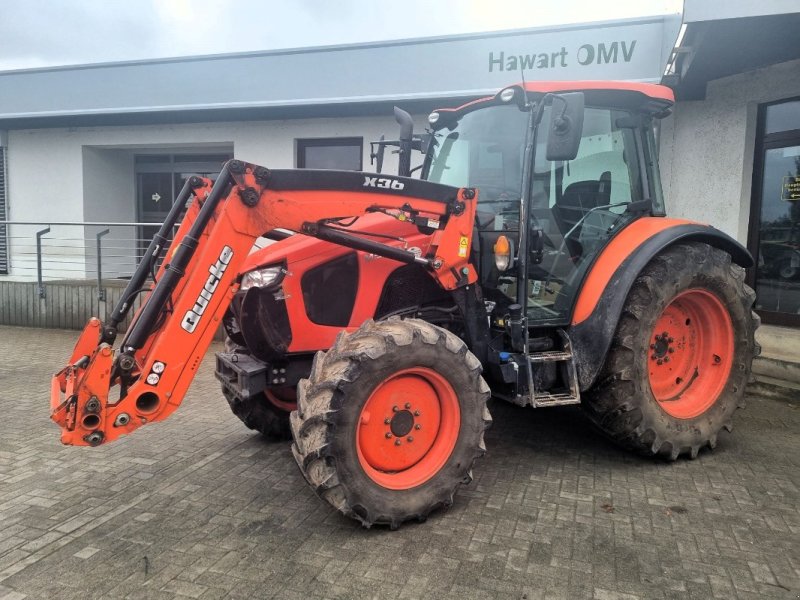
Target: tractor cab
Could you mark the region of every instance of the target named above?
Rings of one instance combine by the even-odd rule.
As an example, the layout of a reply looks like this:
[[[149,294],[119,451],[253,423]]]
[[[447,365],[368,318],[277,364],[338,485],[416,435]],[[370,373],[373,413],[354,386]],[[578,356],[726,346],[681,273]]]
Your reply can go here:
[[[513,303],[525,308],[528,326],[559,326],[569,323],[578,292],[589,269],[609,240],[633,220],[643,215],[664,216],[664,205],[656,158],[653,120],[665,116],[672,103],[660,86],[641,84],[577,82],[511,86],[490,97],[450,110],[437,110],[429,116],[432,135],[421,177],[434,182],[479,189],[479,198],[473,252],[486,296],[506,310]]]

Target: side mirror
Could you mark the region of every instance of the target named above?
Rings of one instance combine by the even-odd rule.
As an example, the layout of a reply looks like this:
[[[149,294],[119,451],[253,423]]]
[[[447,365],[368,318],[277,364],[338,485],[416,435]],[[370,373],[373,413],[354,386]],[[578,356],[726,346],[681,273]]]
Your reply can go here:
[[[584,95],[581,91],[552,95],[552,106],[549,133],[546,150],[546,160],[551,161],[566,161],[575,159],[578,152],[582,134],[584,115]]]
[[[412,149],[420,151],[423,155],[427,154],[430,145],[433,139],[433,135],[429,133],[424,133],[426,134],[415,135],[412,144]]]

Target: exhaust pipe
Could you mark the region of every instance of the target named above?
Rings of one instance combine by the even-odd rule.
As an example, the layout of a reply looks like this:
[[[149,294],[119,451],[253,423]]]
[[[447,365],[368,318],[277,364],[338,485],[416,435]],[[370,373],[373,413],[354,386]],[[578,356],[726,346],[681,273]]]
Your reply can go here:
[[[394,109],[394,115],[397,122],[401,127],[399,139],[399,157],[398,176],[409,177],[411,169],[411,156],[413,132],[413,121],[411,115],[407,112],[395,106]]]

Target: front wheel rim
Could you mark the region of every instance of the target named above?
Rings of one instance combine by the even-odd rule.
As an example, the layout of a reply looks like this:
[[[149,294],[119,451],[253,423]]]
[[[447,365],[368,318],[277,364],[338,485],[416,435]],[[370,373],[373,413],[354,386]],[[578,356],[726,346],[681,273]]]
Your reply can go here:
[[[704,413],[716,402],[727,384],[733,364],[734,346],[734,331],[730,315],[720,299],[710,291],[702,289],[689,289],[676,296],[660,315],[650,336],[648,354],[648,375],[651,392],[661,408],[670,416],[681,419],[691,419]]]
[[[288,413],[297,409],[297,398],[296,389],[288,387],[286,388],[265,388],[264,391],[265,396],[269,402],[271,404],[278,409]]]
[[[420,485],[431,479],[443,468],[453,451],[459,436],[461,415],[458,398],[451,384],[441,375],[430,368],[416,367],[394,373],[374,389],[360,413],[355,440],[360,465],[370,479],[384,488],[395,490],[409,489]]]

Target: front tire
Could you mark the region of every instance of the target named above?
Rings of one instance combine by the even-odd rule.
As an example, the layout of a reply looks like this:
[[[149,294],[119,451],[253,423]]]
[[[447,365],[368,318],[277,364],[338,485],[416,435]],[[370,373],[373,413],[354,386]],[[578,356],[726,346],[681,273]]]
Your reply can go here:
[[[379,322],[368,321],[351,334],[342,333],[328,352],[316,354],[309,378],[298,385],[298,410],[292,413],[293,453],[302,473],[317,494],[342,513],[366,525],[387,524],[394,529],[407,520],[424,520],[432,510],[450,505],[458,485],[470,482],[473,462],[485,453],[484,432],[492,421],[485,404],[491,393],[481,374],[481,364],[456,335],[421,320],[392,318]]]
[[[290,389],[274,390],[267,390],[244,400],[237,398],[228,392],[223,385],[222,391],[233,413],[250,429],[257,431],[270,441],[286,441],[291,439],[289,416],[296,403],[291,400],[295,390]]]
[[[732,263],[727,253],[702,243],[684,243],[668,248],[645,267],[630,291],[603,369],[594,388],[587,394],[584,407],[593,423],[610,438],[621,445],[645,455],[660,456],[673,460],[684,453],[694,459],[702,447],[716,445],[718,433],[723,427],[730,431],[734,412],[742,406],[754,356],[759,351],[753,335],[760,319],[751,310],[756,295],[744,282],[744,269]]]
[[[290,388],[266,389],[262,392],[243,400],[238,398],[228,391],[223,384],[222,392],[231,410],[248,428],[259,432],[267,439],[273,441],[286,441],[291,439],[291,433],[289,421],[289,413],[296,408],[296,389]],[[238,344],[227,335],[225,341],[225,351],[229,353],[246,353],[246,348]]]

